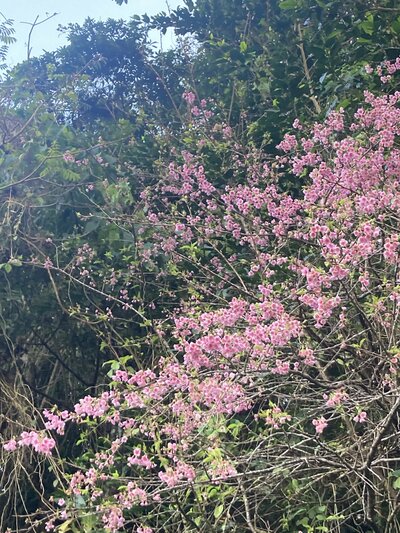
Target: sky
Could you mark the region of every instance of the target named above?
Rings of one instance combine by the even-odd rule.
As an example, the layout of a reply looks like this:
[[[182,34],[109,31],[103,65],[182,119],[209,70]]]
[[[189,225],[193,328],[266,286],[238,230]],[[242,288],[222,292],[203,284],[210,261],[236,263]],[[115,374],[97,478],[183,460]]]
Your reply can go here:
[[[26,59],[28,35],[31,27],[23,22],[33,23],[38,15],[38,21],[44,20],[47,16],[57,13],[54,17],[33,29],[31,40],[31,56],[40,55],[43,50],[50,51],[54,50],[65,43],[65,38],[57,29],[59,25],[65,25],[71,22],[81,23],[89,16],[98,20],[105,20],[109,18],[121,18],[128,19],[135,14],[145,14],[152,15],[162,11],[167,11],[183,4],[183,0],[128,0],[128,4],[118,5],[112,0],[0,0],[0,12],[7,18],[14,20],[17,42],[10,46],[7,64],[13,65],[20,61]],[[173,34],[167,34],[163,39],[163,47],[167,48],[171,46],[173,41]],[[157,33],[153,38],[159,41],[160,37]]]

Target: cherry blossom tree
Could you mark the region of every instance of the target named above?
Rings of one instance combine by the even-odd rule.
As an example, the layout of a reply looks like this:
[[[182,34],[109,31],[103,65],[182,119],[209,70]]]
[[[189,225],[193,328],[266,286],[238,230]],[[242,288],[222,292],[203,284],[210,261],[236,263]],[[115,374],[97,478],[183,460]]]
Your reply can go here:
[[[80,458],[65,461],[58,491],[35,517],[46,531],[135,531],[143,533],[162,531],[395,531],[399,527],[399,376],[400,154],[400,92],[382,93],[365,92],[365,101],[351,118],[341,109],[330,113],[324,121],[307,128],[296,119],[293,132],[284,136],[275,158],[267,158],[263,151],[239,142],[229,125],[220,120],[211,101],[200,100],[190,91],[183,93],[188,119],[185,151],[169,153],[162,179],[141,191],[138,210],[104,207],[124,231],[135,229],[141,276],[159,285],[159,297],[170,303],[171,311],[149,322],[150,340],[159,348],[149,365],[137,370],[130,355],[110,363],[110,383],[96,393],[83,397],[72,410],[46,409],[43,430],[29,430],[8,440],[3,447],[14,457],[28,448],[50,458],[67,425],[81,429]],[[88,291],[100,291],[89,246],[77,253],[75,261],[63,266],[49,258],[42,267],[84,284]],[[129,279],[114,271],[114,282],[104,289],[109,305],[104,314],[111,323],[120,312],[127,318],[142,312],[129,299]],[[392,83],[400,66],[400,59],[377,68],[383,85]],[[281,185],[288,175],[302,184],[300,194],[286,192]],[[96,185],[105,196],[109,184]],[[92,309],[80,312],[88,320]],[[130,270],[130,277],[138,276],[140,271]]]

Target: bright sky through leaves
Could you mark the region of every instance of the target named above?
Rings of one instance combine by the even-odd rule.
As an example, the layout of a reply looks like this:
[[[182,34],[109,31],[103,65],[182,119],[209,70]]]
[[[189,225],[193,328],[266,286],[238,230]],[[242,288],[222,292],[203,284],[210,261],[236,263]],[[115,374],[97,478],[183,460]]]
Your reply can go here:
[[[74,22],[81,23],[89,16],[95,19],[120,18],[128,19],[133,15],[146,13],[150,15],[176,8],[183,1],[177,0],[129,0],[127,5],[119,6],[111,0],[0,0],[0,10],[6,17],[14,20],[17,42],[10,47],[8,62],[14,64],[25,59],[27,55],[27,43],[30,26],[22,22],[33,23],[38,15],[40,21],[56,12],[58,14],[34,29],[31,40],[32,56],[40,55],[43,50],[52,51],[65,43],[65,37],[57,30],[58,26]],[[163,38],[163,47],[170,47],[172,36],[168,35]],[[159,40],[159,36],[155,33],[154,40]]]

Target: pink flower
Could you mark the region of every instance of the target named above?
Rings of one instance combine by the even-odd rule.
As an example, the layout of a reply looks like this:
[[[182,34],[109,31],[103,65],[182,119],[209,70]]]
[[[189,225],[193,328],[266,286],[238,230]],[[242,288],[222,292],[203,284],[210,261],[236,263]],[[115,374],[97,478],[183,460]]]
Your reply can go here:
[[[141,466],[148,470],[154,468],[155,464],[150,460],[146,454],[141,455],[143,454],[139,448],[135,448],[133,451],[133,456],[128,457],[128,464],[131,465],[136,465]]]
[[[44,268],[48,270],[53,267],[53,263],[49,257],[47,257],[43,265]]]
[[[367,414],[365,411],[361,411],[361,412],[357,414],[357,415],[353,417],[353,420],[358,423],[363,423],[365,422],[367,418]]]
[[[11,439],[11,440],[4,444],[3,446],[4,450],[11,452],[16,450],[17,448],[17,442],[15,439]]]
[[[303,128],[299,120],[299,119],[296,118],[293,123],[293,125],[292,123],[293,128],[300,130],[304,129]]]
[[[189,91],[185,91],[182,95],[182,97],[189,105],[193,105],[196,99],[196,96],[193,92]]]
[[[176,468],[167,468],[165,472],[159,472],[159,478],[169,487],[173,487],[177,485],[181,481],[186,480],[190,482],[194,480],[196,476],[194,468],[192,466],[180,461],[176,464]]]
[[[65,425],[65,421],[68,417],[68,412],[64,411],[58,415],[53,413],[46,409],[42,412],[47,421],[45,424],[46,429],[53,430],[60,435],[64,435]]]
[[[326,406],[329,407],[333,407],[340,406],[342,402],[348,398],[347,394],[342,390],[338,390],[328,396],[326,394],[323,396],[326,401]]]
[[[48,533],[49,532],[55,529],[55,525],[54,524],[55,520],[49,520],[45,525],[45,529]]]
[[[312,420],[312,424],[314,425],[316,433],[318,434],[322,434],[325,429],[328,425],[328,424],[325,418],[323,416],[318,419],[314,419]]]
[[[66,163],[70,163],[75,162],[75,158],[71,152],[70,151],[66,151],[63,155],[63,158]]]
[[[51,455],[51,453],[56,444],[54,439],[46,437],[39,433],[35,431],[28,432],[22,432],[19,440],[18,441],[18,446],[31,446],[37,452],[42,453],[46,455]]]
[[[122,511],[119,507],[112,507],[102,516],[102,520],[104,524],[105,528],[111,531],[111,533],[116,533],[119,529],[123,527],[125,522]]]

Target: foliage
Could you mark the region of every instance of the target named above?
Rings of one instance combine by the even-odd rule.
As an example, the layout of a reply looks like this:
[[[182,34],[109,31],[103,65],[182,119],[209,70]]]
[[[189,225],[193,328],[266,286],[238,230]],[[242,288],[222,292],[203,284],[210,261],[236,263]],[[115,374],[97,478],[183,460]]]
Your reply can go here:
[[[239,145],[228,125],[218,123],[205,101],[197,103],[194,93],[183,94],[190,110],[189,133],[203,136],[197,150],[174,155],[162,180],[141,194],[146,219],[137,212],[115,212],[115,204],[105,201],[103,210],[125,233],[137,226],[136,254],[144,276],[156,267],[158,280],[177,276],[182,284],[180,305],[170,314],[148,322],[157,344],[152,361],[137,371],[135,356],[130,354],[111,363],[109,386],[78,401],[72,410],[44,411],[45,428],[63,436],[67,423],[79,426],[84,442],[95,432],[96,444],[85,451],[58,492],[53,510],[50,500],[38,523],[46,523],[47,530],[79,531],[102,527],[109,532],[135,527],[137,531],[224,531],[291,530],[328,531],[332,528],[379,531],[398,528],[397,480],[398,382],[398,182],[400,115],[398,105],[399,93],[374,95],[369,92],[348,126],[343,111],[332,112],[325,121],[306,128],[296,121],[297,135],[286,135],[278,147],[285,154],[267,162],[262,152]],[[127,295],[136,271],[133,264],[128,284],[122,269],[104,291],[114,306],[104,313],[110,322],[145,311],[133,308]],[[98,291],[96,260],[88,247],[77,254],[78,271],[49,259],[43,267]],[[234,179],[219,190],[207,179],[207,143],[223,144]],[[43,432],[32,431],[10,439],[5,448],[20,455],[27,446],[49,456],[56,443]],[[299,198],[279,190],[279,175],[287,171],[306,180]],[[388,84],[400,65],[398,61],[377,74]],[[131,205],[130,195],[119,197],[123,210]],[[75,310],[85,320],[91,311]]]
[[[0,69],[6,68],[6,61],[9,45],[16,41],[13,35],[15,32],[13,25],[13,21],[7,18],[0,12],[0,16],[2,20],[0,23],[0,63]]]
[[[1,530],[32,531],[215,531],[390,531],[399,529],[397,499],[399,470],[396,437],[398,431],[397,368],[398,95],[395,91],[398,63],[379,63],[398,54],[397,7],[389,1],[381,2],[246,1],[200,0],[158,17],[68,26],[69,46],[14,68],[1,83],[0,210],[0,308],[2,461]],[[147,34],[153,26],[185,35],[174,51],[154,52]],[[366,87],[366,102],[358,109]]]
[[[234,3],[229,0],[200,0],[196,2],[186,1],[186,7],[179,7],[170,14],[163,13],[154,18],[153,25],[164,30],[172,26],[179,35],[195,34],[202,50],[194,62],[191,86],[197,87],[199,95],[211,94],[224,102],[224,108],[229,110],[231,126],[241,124],[244,114],[247,119],[246,132],[251,139],[269,144],[270,151],[291,126],[295,117],[310,121],[338,107],[350,108],[360,101],[365,83],[361,75],[363,66],[368,62],[374,64],[384,59],[392,59],[399,54],[399,10],[396,2],[388,0],[378,3],[361,1],[271,0],[242,0]]]
[[[11,74],[11,82],[25,86],[31,95],[40,92],[47,101],[51,111],[57,114],[58,119],[71,123],[80,128],[94,128],[97,121],[114,121],[122,118],[134,121],[137,115],[143,109],[150,114],[150,110],[154,113],[154,104],[161,115],[163,109],[171,107],[171,96],[180,82],[173,69],[179,65],[175,52],[153,52],[147,36],[148,30],[141,22],[134,19],[128,22],[109,19],[104,22],[98,22],[88,18],[83,25],[73,24],[61,29],[67,34],[69,44],[53,52],[48,52],[38,58],[34,58],[17,66]],[[159,70],[164,74],[162,79]]]

